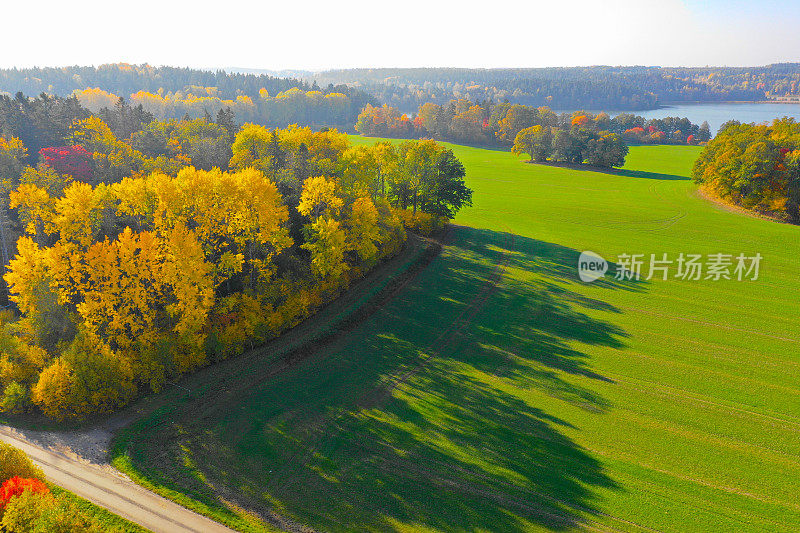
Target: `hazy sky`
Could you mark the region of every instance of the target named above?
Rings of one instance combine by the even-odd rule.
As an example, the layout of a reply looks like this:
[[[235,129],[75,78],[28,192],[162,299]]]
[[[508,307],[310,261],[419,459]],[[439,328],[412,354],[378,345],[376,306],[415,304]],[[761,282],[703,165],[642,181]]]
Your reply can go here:
[[[147,63],[158,65],[317,70],[340,67],[407,66],[522,67],[592,65],[759,65],[784,61],[800,61],[800,3],[796,0],[729,1],[631,0],[570,0],[481,2],[422,0],[358,0],[250,2],[234,1],[207,3],[176,0],[92,1],[59,2],[51,6],[22,2],[5,3],[0,10],[5,20],[0,35],[0,67],[31,66],[96,65],[111,62]]]

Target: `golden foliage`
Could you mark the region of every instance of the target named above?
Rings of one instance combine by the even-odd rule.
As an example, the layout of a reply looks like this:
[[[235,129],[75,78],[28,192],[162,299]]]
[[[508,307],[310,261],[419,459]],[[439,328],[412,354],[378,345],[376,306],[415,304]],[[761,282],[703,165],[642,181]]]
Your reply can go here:
[[[27,170],[20,186],[11,193],[11,201],[26,229],[4,279],[23,317],[10,326],[0,321],[0,385],[8,390],[9,406],[29,397],[47,415],[56,419],[83,418],[92,413],[113,411],[128,402],[142,384],[156,391],[169,379],[211,361],[231,356],[298,324],[383,258],[398,252],[406,238],[402,219],[409,218],[409,227],[435,226],[434,217],[392,210],[385,196],[395,180],[406,179],[415,194],[423,178],[433,172],[441,147],[429,140],[395,147],[383,142],[372,148],[349,148],[347,137],[334,130],[319,132],[295,126],[273,131],[248,123],[236,135],[229,172],[183,167],[169,174],[114,135],[102,121],[91,118],[76,125],[75,135],[99,156],[95,163],[111,184],[67,182],[42,170]],[[290,208],[301,226],[303,242],[295,246],[289,231]],[[319,97],[288,90],[282,99]],[[183,147],[176,145],[170,157],[178,157]],[[287,207],[276,182],[287,195]]]

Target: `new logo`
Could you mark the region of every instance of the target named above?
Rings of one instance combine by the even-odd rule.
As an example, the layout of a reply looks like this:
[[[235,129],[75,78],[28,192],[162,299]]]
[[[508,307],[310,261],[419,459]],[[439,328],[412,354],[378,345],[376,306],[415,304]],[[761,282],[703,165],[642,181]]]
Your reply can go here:
[[[580,255],[578,261],[578,274],[581,281],[587,283],[592,282],[604,276],[608,269],[608,264],[606,260],[594,252],[590,251],[583,251]]]

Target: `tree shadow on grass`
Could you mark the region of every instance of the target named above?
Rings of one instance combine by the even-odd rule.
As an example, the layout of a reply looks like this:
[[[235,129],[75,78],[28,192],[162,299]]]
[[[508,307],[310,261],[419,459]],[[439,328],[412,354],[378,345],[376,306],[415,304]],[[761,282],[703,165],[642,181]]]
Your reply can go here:
[[[546,161],[548,162],[535,162],[527,161],[531,164],[556,167],[579,171],[594,172],[609,174],[634,178],[651,179],[653,180],[686,181],[692,179],[686,176],[659,173],[621,168],[614,168],[572,163]]]
[[[637,178],[657,180],[682,181],[688,181],[692,178],[686,176],[658,173],[646,171],[634,170],[620,168],[622,169],[612,169],[609,173],[628,177]]]
[[[599,298],[608,290],[644,290],[644,284],[603,278],[590,297],[576,289],[577,250],[495,231],[457,227],[451,244],[407,289],[359,327],[287,371],[257,383],[235,397],[211,391],[200,405],[188,404],[166,423],[140,435],[131,445],[133,463],[152,480],[178,488],[211,505],[225,506],[232,501],[288,529],[301,529],[301,524],[325,531],[386,531],[414,527],[451,531],[524,531],[535,525],[558,530],[578,526],[598,514],[597,490],[618,490],[599,460],[564,433],[579,430],[557,413],[583,409],[587,416],[600,416],[611,407],[599,391],[614,382],[594,371],[586,351],[587,346],[624,347],[625,332],[607,320],[621,311]],[[245,381],[259,370],[238,367],[234,378]]]

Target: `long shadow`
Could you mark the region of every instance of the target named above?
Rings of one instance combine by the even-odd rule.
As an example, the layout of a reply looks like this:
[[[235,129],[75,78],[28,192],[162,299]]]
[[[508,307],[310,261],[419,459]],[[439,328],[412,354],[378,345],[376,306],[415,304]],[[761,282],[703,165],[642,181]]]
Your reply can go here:
[[[635,178],[658,180],[681,181],[687,181],[691,179],[690,177],[677,175],[658,173],[644,171],[624,169],[610,169],[609,173],[624,176]]]
[[[131,442],[129,450],[134,465],[155,483],[177,488],[210,505],[225,506],[233,502],[288,530],[301,530],[303,525],[324,531],[388,531],[411,527],[453,530],[525,531],[534,524],[557,530],[578,526],[598,513],[597,490],[618,490],[598,459],[564,434],[578,429],[531,398],[550,397],[548,405],[570,404],[596,417],[612,407],[598,390],[614,383],[593,370],[585,346],[624,347],[625,332],[607,320],[621,313],[615,306],[575,291],[578,250],[509,234],[457,227],[453,242],[414,283],[356,330],[295,366],[232,397],[223,390],[207,389],[201,401],[189,404]],[[607,278],[600,281],[600,290],[645,290],[644,284]],[[237,368],[240,381],[258,369]]]
[[[621,168],[614,168],[595,166],[592,165],[550,161],[544,162],[529,162],[529,164],[566,168],[572,170],[590,172],[595,172],[636,178],[657,180],[680,181],[687,181],[692,179],[686,176],[659,173]]]

